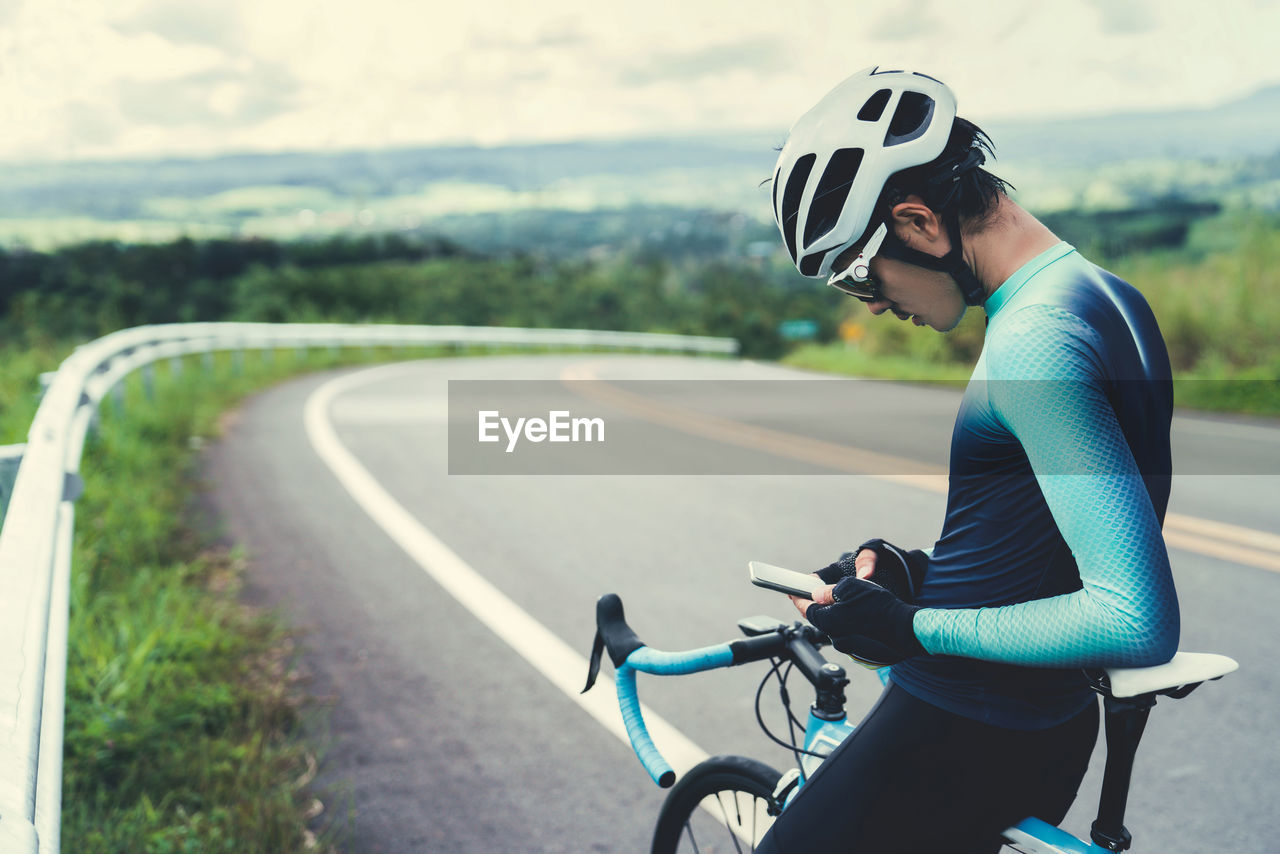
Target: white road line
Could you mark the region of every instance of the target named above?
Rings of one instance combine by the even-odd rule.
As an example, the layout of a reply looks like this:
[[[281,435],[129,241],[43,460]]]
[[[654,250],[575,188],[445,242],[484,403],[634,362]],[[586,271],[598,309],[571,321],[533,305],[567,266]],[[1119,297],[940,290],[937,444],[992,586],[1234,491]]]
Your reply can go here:
[[[304,406],[305,430],[316,453],[365,512],[438,584],[567,696],[622,741],[629,745],[620,713],[613,680],[602,673],[595,688],[586,695],[579,693],[587,672],[588,662],[478,573],[418,521],[382,487],[339,440],[328,417],[329,405],[339,394],[362,385],[422,367],[402,364],[371,368],[333,379],[313,392]],[[679,775],[709,756],[707,752],[646,706],[643,714],[656,743]]]
[[[330,414],[331,419],[345,426],[397,426],[419,424],[445,424],[448,420],[448,403],[446,395],[423,395],[414,398],[379,396],[357,396],[333,403]]]

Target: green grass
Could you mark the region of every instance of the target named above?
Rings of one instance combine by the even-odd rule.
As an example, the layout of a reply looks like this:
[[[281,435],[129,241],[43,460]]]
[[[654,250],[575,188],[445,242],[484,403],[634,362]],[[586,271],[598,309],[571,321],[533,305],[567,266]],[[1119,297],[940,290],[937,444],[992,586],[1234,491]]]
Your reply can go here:
[[[0,346],[0,445],[24,443],[39,402],[39,390],[38,377],[40,373],[55,370],[69,348],[51,342],[44,341],[22,346],[10,345]]]
[[[24,443],[38,404],[38,377],[40,373],[56,368],[60,353],[56,347],[46,344],[37,344],[27,348],[12,346],[0,346],[0,446]],[[7,511],[12,480],[16,473],[16,459],[0,454],[0,481],[0,524]]]
[[[1181,373],[1175,376],[1175,403],[1180,407],[1197,410],[1271,416],[1280,416],[1280,365],[1273,367],[1262,367],[1221,372],[1216,375],[1206,368],[1193,373]]]

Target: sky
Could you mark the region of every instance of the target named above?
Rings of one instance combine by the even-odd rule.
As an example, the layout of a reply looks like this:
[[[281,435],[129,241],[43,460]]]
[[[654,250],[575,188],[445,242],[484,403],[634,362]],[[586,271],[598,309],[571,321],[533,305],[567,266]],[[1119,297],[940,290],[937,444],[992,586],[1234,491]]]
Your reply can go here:
[[[943,80],[957,93],[961,114],[974,119],[1038,118],[1214,105],[1280,82],[1274,44],[1280,32],[1280,0],[907,0],[874,4],[852,0],[644,0],[469,0],[0,0],[0,160],[8,162],[129,158],[253,151],[354,149],[443,144],[493,144],[785,128],[840,80],[867,65],[916,69]]]

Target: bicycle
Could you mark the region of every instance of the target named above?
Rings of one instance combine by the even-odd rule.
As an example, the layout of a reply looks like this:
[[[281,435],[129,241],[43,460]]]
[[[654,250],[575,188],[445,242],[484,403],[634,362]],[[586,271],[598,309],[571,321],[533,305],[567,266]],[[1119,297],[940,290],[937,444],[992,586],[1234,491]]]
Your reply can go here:
[[[656,784],[670,791],[659,812],[652,843],[652,854],[668,854],[688,850],[700,853],[752,850],[819,764],[855,727],[846,716],[844,688],[849,682],[845,668],[828,661],[819,650],[831,642],[822,632],[802,622],[788,624],[770,617],[750,617],[737,622],[744,638],[681,652],[663,652],[646,646],[626,622],[620,597],[609,593],[597,600],[597,627],[585,692],[594,685],[605,650],[614,664],[618,700],[632,749]],[[1006,846],[1022,854],[1098,854],[1128,850],[1133,838],[1123,823],[1133,763],[1149,712],[1159,695],[1180,700],[1206,681],[1215,680],[1239,668],[1233,659],[1221,655],[1178,652],[1169,663],[1146,668],[1113,668],[1088,672],[1091,686],[1104,697],[1107,754],[1098,812],[1088,842],[1035,817],[1028,817],[1003,832]],[[785,774],[760,761],[741,756],[717,755],[699,763],[678,779],[648,733],[637,694],[635,674],[680,675],[767,660],[773,662],[756,695],[756,719],[769,737],[792,750],[798,763]],[[769,731],[759,710],[763,689],[772,677],[779,681],[788,717],[790,745]],[[786,679],[797,669],[816,690],[807,721],[802,725],[792,712],[786,694]],[[717,832],[727,844],[705,845],[709,832]],[[697,814],[700,806],[715,818],[704,822]],[[803,748],[796,740],[796,729],[804,730]],[[883,682],[888,679],[889,668],[879,670]]]

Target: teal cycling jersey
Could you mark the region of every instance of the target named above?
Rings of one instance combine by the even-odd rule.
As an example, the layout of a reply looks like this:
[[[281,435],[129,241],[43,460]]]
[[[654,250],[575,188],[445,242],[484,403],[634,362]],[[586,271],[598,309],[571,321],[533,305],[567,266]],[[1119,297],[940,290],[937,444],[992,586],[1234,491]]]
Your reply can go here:
[[[1084,259],[1063,242],[1024,265],[987,300],[987,337],[953,429],[947,512],[918,598],[913,630],[929,654],[894,665],[892,680],[921,699],[970,718],[1012,728],[1038,729],[1066,721],[1092,700],[1081,667],[1152,665],[1166,661],[1177,651],[1179,611],[1161,527],[1170,491],[1172,385],[1166,348],[1148,304],[1136,289]]]

